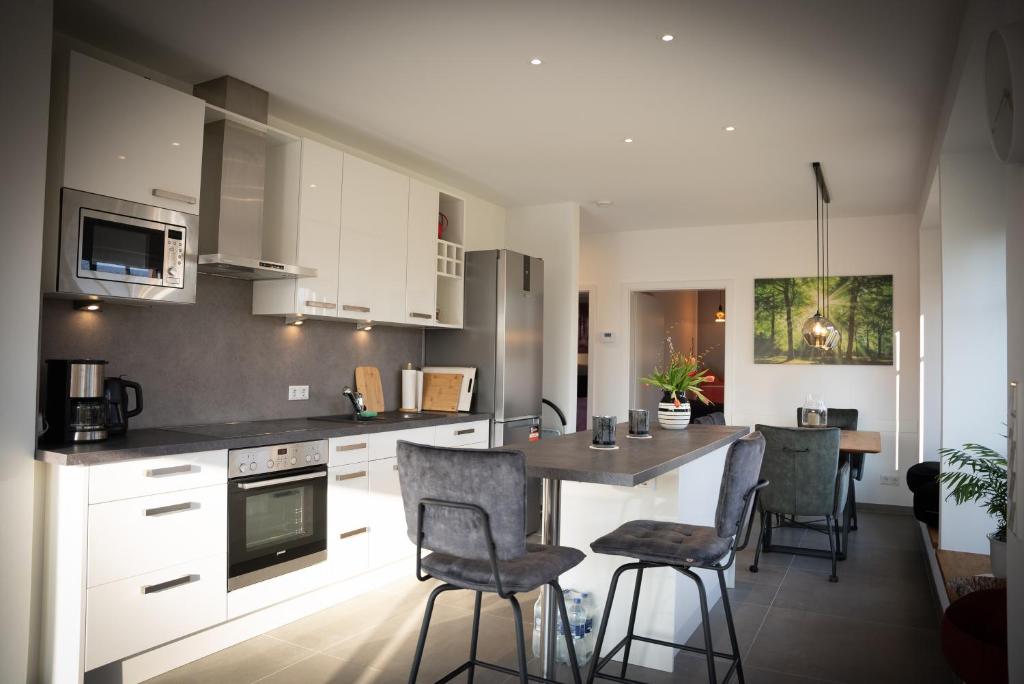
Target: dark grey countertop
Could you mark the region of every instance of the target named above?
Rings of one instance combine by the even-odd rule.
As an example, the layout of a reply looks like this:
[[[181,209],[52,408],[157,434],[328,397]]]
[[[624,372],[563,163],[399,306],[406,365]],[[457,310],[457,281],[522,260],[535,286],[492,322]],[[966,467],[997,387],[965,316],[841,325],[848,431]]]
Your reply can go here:
[[[319,417],[225,423],[130,430],[124,435],[93,443],[64,446],[42,446],[36,450],[36,460],[59,465],[92,465],[141,458],[211,450],[243,448],[373,433],[476,421],[490,419],[490,414],[462,413],[431,413],[405,414],[397,412],[384,412],[375,420],[356,422],[350,419],[328,420]]]
[[[678,468],[742,437],[750,431],[749,427],[737,426],[693,425],[683,430],[665,430],[652,425],[652,439],[627,439],[628,425],[623,423],[618,425],[616,434],[617,450],[596,450],[590,448],[592,433],[587,431],[515,446],[526,454],[528,476],[623,486],[635,486]]]

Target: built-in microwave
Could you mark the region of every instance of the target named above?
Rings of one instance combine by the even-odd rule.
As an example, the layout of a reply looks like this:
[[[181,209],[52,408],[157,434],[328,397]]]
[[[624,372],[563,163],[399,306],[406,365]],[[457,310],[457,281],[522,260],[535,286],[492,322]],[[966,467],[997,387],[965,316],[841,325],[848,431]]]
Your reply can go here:
[[[177,303],[195,303],[198,241],[198,216],[167,209],[64,188],[61,192],[60,227],[55,292],[59,294],[91,296],[102,298],[144,300]]]

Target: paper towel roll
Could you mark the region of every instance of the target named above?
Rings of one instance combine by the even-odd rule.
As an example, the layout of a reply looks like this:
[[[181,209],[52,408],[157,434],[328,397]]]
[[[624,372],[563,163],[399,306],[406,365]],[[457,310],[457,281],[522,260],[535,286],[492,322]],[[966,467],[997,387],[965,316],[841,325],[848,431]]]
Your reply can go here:
[[[402,406],[401,411],[408,412],[414,412],[419,410],[418,394],[417,389],[421,372],[416,370],[403,369],[401,372],[402,384]]]

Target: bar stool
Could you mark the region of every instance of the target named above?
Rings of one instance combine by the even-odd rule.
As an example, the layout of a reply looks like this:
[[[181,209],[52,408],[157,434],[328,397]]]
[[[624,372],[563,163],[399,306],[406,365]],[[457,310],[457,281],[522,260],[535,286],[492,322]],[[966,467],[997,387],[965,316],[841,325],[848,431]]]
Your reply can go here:
[[[574,682],[582,684],[559,576],[582,561],[586,555],[574,548],[526,543],[525,529],[527,480],[524,454],[518,451],[445,448],[398,442],[397,463],[409,537],[416,545],[416,578],[422,582],[433,578],[443,581],[429,595],[408,682],[416,684],[435,601],[444,592],[463,588],[476,593],[468,660],[437,681],[446,682],[466,672],[471,683],[477,667],[518,676],[521,684],[531,681],[555,682],[528,674],[522,612],[516,595],[546,585],[556,598]],[[483,591],[493,593],[510,602],[515,620],[518,671],[477,659],[477,647]],[[423,549],[433,551],[424,558]]]
[[[638,562],[625,564],[616,569],[611,582],[587,684],[598,678],[627,683],[636,681],[626,678],[630,648],[633,640],[706,655],[709,681],[716,682],[715,656],[732,661],[723,681],[727,682],[735,670],[740,683],[744,682],[741,660],[726,587],[724,573],[733,563],[737,552],[745,547],[749,541],[753,511],[759,490],[768,485],[767,481],[758,479],[766,441],[757,431],[733,443],[726,456],[714,527],[698,526],[679,523],[643,520],[629,522],[592,543],[591,548],[598,553],[636,558]],[[644,570],[665,567],[672,568],[695,582],[698,590],[705,643],[705,649],[634,635],[634,629]],[[636,578],[626,635],[605,657],[600,656],[613,600],[621,573],[636,569]],[[703,583],[692,568],[716,570],[732,648],[732,654],[713,651],[707,596]],[[620,676],[600,672],[615,654],[624,649]]]

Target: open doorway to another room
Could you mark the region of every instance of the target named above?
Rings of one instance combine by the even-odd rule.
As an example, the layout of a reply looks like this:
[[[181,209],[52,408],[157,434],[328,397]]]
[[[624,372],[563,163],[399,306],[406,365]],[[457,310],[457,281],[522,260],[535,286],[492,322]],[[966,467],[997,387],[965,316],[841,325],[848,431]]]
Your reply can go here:
[[[580,291],[579,296],[577,359],[577,394],[576,431],[584,431],[589,429],[590,415],[592,410],[590,392],[590,379],[592,374],[590,366],[589,342],[590,318],[590,293],[586,291]]]
[[[642,383],[641,379],[651,373],[655,368],[667,365],[670,349],[683,353],[700,355],[710,381],[700,387],[712,404],[705,405],[691,396],[692,420],[710,413],[725,411],[725,374],[726,342],[725,289],[681,289],[676,290],[642,291],[633,292],[631,296],[632,320],[632,406],[649,409],[653,421],[663,391]]]

